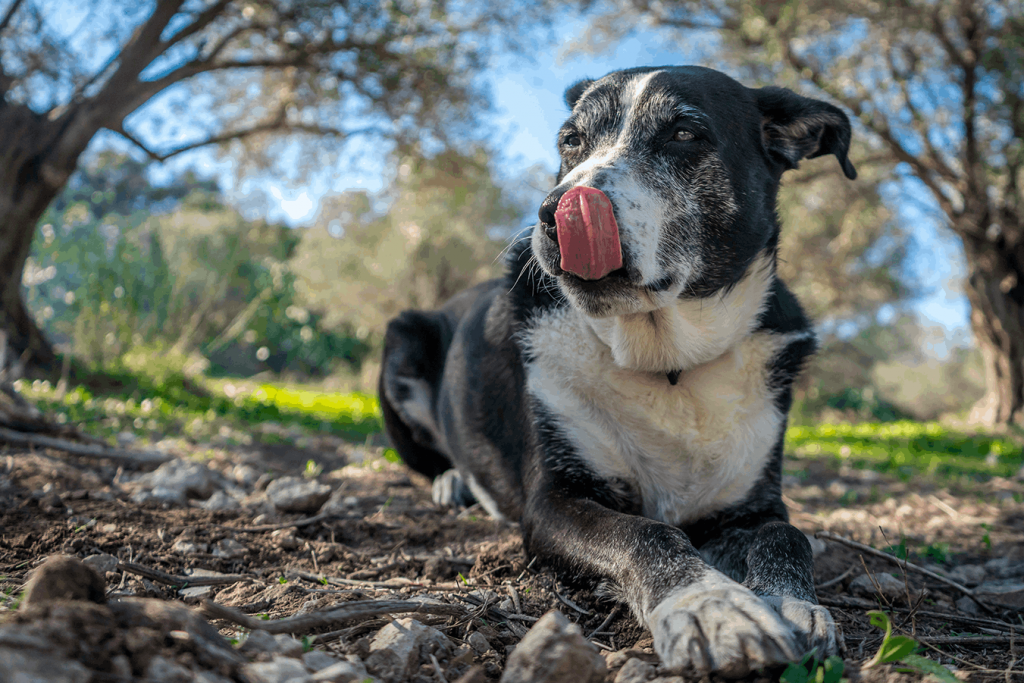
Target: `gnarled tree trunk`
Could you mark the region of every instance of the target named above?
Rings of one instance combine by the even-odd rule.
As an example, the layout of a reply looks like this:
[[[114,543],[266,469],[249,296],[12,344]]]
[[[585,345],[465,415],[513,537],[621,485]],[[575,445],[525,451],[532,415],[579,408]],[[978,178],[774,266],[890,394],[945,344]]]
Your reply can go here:
[[[969,421],[988,425],[1008,423],[1024,419],[1024,275],[1015,245],[1007,245],[1004,237],[994,240],[964,237],[965,253],[969,271],[965,286],[966,293],[971,304],[971,322],[976,341],[982,354],[986,376],[986,394],[971,410]],[[966,230],[957,230],[961,235],[968,234]]]
[[[78,159],[92,135],[84,136],[71,117],[62,116],[55,120],[45,119],[23,106],[7,103],[0,99],[0,328],[6,333],[9,349],[8,358],[16,359],[27,351],[30,365],[49,367],[55,358],[52,346],[28,312],[21,293],[22,276],[37,223],[47,207],[60,191],[75,168]]]

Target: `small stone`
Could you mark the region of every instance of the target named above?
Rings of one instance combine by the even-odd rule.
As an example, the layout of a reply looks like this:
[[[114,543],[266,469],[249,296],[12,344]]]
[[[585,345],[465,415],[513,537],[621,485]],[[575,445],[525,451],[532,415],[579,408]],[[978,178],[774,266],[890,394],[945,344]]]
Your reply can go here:
[[[180,499],[188,498],[205,499],[210,497],[216,488],[217,475],[214,471],[202,464],[182,459],[176,459],[165,463],[152,472],[145,475],[136,480],[135,485],[144,489],[151,489],[153,494],[157,494],[157,488],[175,492]]]
[[[210,596],[217,587],[211,585],[209,586],[187,586],[179,590],[179,594],[186,602],[191,603]],[[184,575],[190,577],[212,577],[225,576],[225,574],[215,571],[196,568],[185,569]]]
[[[378,679],[371,677],[361,662],[356,658],[348,658],[347,661],[338,662],[316,672],[311,678],[318,683],[364,683],[368,680],[372,683],[379,683]]]
[[[556,609],[544,615],[529,631],[509,658],[504,673],[501,678],[501,683],[586,683],[602,681],[606,673],[605,663],[595,647],[585,639],[579,626],[570,623],[566,617]]]
[[[976,616],[981,615],[981,609],[973,599],[967,596],[964,596],[956,601],[955,605],[958,610],[967,614]]]
[[[93,569],[74,556],[56,555],[51,557],[33,571],[26,585],[25,594],[21,605],[22,609],[35,605],[64,600],[81,600],[101,604],[105,602],[105,583],[102,577]]]
[[[295,534],[294,529],[290,528],[275,530],[271,535],[272,541],[279,547],[286,550],[292,550],[298,548],[300,544]]]
[[[242,667],[242,672],[258,683],[309,683],[314,680],[309,674],[305,667],[299,660],[280,656],[276,656],[271,662],[249,664]]]
[[[217,511],[236,510],[241,508],[240,503],[222,490],[217,490],[206,500],[199,506],[208,511]]]
[[[644,683],[653,677],[655,673],[655,667],[648,663],[638,658],[631,658],[626,661],[614,679],[614,683]]]
[[[471,633],[466,642],[467,642],[477,654],[482,655],[492,648],[486,637],[478,631]]]
[[[256,630],[251,633],[239,649],[242,652],[249,654],[267,653],[292,658],[302,658],[304,648],[301,642],[285,634],[272,635],[263,630]]]
[[[866,575],[860,575],[850,583],[850,592],[866,597],[873,597],[879,590],[883,596],[890,600],[906,600],[908,595],[908,588],[904,581],[883,572],[877,572],[870,577]],[[909,586],[909,597],[912,603],[922,596],[923,590]],[[874,587],[876,582],[879,588]]]
[[[173,661],[159,655],[155,655],[150,661],[146,669],[145,679],[154,683],[192,683],[194,677],[190,671]]]
[[[193,555],[199,553],[206,553],[208,550],[208,544],[197,542],[193,539],[180,537],[171,545],[171,552],[182,555]]]
[[[1014,560],[1008,557],[1001,557],[987,561],[984,566],[987,574],[990,574],[993,578],[1002,579],[1020,577],[1024,577],[1024,561],[1019,560]]]
[[[312,671],[319,671],[329,667],[339,662],[337,658],[333,657],[322,650],[312,650],[301,655],[302,660],[306,667]]]
[[[267,486],[266,493],[275,507],[279,510],[285,512],[298,512],[303,513],[316,512],[328,499],[332,490],[330,486],[318,482],[297,477],[283,477],[273,481]]]
[[[253,488],[260,477],[260,472],[250,465],[244,464],[236,464],[228,474],[236,483],[247,488]]]
[[[450,576],[450,569],[448,563],[444,557],[440,555],[436,555],[429,558],[425,563],[423,573],[424,578],[437,581],[442,580]]]
[[[118,558],[112,555],[104,553],[99,553],[87,557],[83,560],[84,564],[92,568],[104,576],[108,572],[115,571],[118,563]]]
[[[31,650],[0,647],[0,669],[5,675],[4,680],[20,683],[79,683],[92,680],[92,673],[77,661],[69,660],[51,653],[47,656],[40,656],[37,650]]]
[[[429,654],[448,653],[452,651],[451,643],[446,636],[439,631],[410,618],[404,618],[393,621],[379,631],[370,644],[370,652],[366,662],[367,668],[386,681],[393,682],[404,681],[418,669],[422,659],[429,661]]]
[[[984,566],[978,565],[960,565],[949,571],[948,576],[951,579],[965,586],[970,587],[976,586],[984,581],[986,577],[986,570]]]
[[[805,534],[810,544],[813,557],[817,557],[827,551],[827,546],[826,542],[810,534]]]
[[[215,544],[212,550],[212,554],[216,557],[226,559],[235,559],[244,557],[248,550],[246,546],[239,542],[233,539],[222,539]]]

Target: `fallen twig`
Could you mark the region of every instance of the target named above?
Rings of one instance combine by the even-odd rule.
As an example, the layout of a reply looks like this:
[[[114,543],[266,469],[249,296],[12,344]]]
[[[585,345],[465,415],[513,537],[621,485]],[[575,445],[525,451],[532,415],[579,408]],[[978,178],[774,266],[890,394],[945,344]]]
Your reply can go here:
[[[188,586],[192,587],[231,584],[255,579],[255,577],[248,575],[195,576],[193,577],[169,574],[162,571],[129,562],[118,562],[116,569],[138,575],[163,584],[178,587]]]
[[[978,598],[972,590],[954,581],[906,560],[902,560],[892,555],[833,533],[825,531],[818,531],[814,537],[839,543],[851,548],[886,560],[900,567],[912,570],[954,588],[968,597],[989,614],[995,614],[995,610]]]
[[[172,460],[175,456],[157,451],[133,451],[110,447],[76,443],[68,440],[14,431],[0,426],[0,442],[5,442],[12,445],[48,448],[65,452],[75,456],[113,460],[127,463],[140,464],[159,464]]]
[[[821,584],[816,585],[814,589],[823,589],[839,583],[845,579],[856,570],[856,565],[851,565],[847,570],[838,576]]]
[[[256,533],[277,530],[294,527],[303,527],[327,520],[342,517],[342,515],[332,512],[327,512],[310,517],[288,522],[262,525],[247,527],[239,527],[227,525],[216,525],[217,527],[243,533]]]
[[[460,592],[477,589],[473,587],[463,586],[457,583],[444,584],[440,583],[430,584],[419,583],[403,577],[396,577],[383,581],[375,581],[355,579],[347,579],[322,575],[299,570],[290,570],[285,573],[286,577],[293,576],[317,583],[346,586],[355,586],[377,588],[402,588],[407,587]]]
[[[551,590],[555,595],[562,603],[580,613],[586,615],[592,614],[592,612],[583,608],[582,608],[569,599],[563,596],[556,590]]]
[[[602,632],[611,622],[619,612],[621,605],[617,603],[613,607],[611,611],[598,627],[587,636],[587,640],[592,640],[594,636]]]
[[[276,620],[266,621],[246,615],[230,607],[216,603],[210,600],[202,600],[203,609],[212,617],[222,619],[252,630],[262,630],[272,634],[305,632],[313,629],[351,620],[377,616],[383,614],[410,613],[465,617],[470,612],[464,606],[451,604],[385,600],[354,601],[346,603],[341,607]]]

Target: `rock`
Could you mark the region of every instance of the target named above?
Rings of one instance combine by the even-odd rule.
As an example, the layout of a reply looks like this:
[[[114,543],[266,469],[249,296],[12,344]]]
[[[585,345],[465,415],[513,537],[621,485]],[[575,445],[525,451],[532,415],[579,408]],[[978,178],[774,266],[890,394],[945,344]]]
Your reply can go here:
[[[104,553],[87,556],[83,561],[86,565],[97,571],[100,575],[104,575],[108,572],[115,571],[119,561],[117,557]]]
[[[242,666],[242,672],[258,683],[310,683],[314,680],[299,660],[278,655],[270,662],[255,663]]]
[[[256,482],[262,474],[256,469],[250,465],[246,464],[236,464],[228,474],[237,484],[246,488],[253,488]]]
[[[318,671],[330,667],[339,661],[338,659],[321,650],[312,650],[303,654],[301,658],[308,669],[312,671]]]
[[[968,587],[973,587],[983,582],[986,577],[986,568],[980,565],[959,565],[948,572],[948,578],[961,584]]]
[[[819,539],[810,534],[805,534],[810,544],[812,551],[812,556],[817,557],[822,554],[827,550],[827,543],[821,539]]]
[[[466,642],[467,642],[477,654],[482,655],[492,648],[491,647],[490,643],[484,635],[478,631],[471,633]]]
[[[33,571],[26,585],[25,594],[21,604],[22,609],[48,602],[64,600],[80,600],[101,604],[105,602],[106,586],[104,580],[97,571],[73,556],[63,555],[54,555]]]
[[[284,512],[298,512],[305,513],[316,512],[328,499],[332,491],[331,487],[313,480],[309,480],[298,477],[283,477],[270,482],[265,492],[277,510]]]
[[[181,555],[191,555],[199,553],[206,553],[208,550],[208,545],[204,543],[198,542],[191,538],[184,537],[180,537],[171,545],[171,552]]]
[[[1024,561],[1012,559],[1008,557],[1000,557],[988,561],[984,565],[986,572],[996,579],[1002,579],[1020,577],[1024,577]]]
[[[40,651],[31,649],[0,647],[0,669],[4,674],[4,680],[19,683],[85,683],[92,680],[92,674],[81,663],[48,653],[47,656],[40,656]]]
[[[605,659],[606,665],[608,669],[616,669],[622,667],[629,659],[638,658],[646,662],[651,663],[659,661],[657,655],[647,653],[635,647],[632,647],[614,652],[606,653],[602,655]]]
[[[355,657],[349,656],[346,661],[338,662],[318,671],[311,678],[318,683],[379,683],[378,679],[371,677],[361,662]]]
[[[179,595],[188,602],[194,602],[211,595],[218,588],[211,585],[209,586],[187,586],[179,590]],[[210,577],[225,576],[225,574],[219,572],[197,568],[192,568],[184,570],[184,575],[190,577]]]
[[[183,459],[175,459],[165,463],[152,472],[144,475],[133,483],[138,489],[136,495],[148,489],[154,498],[166,500],[183,500],[187,498],[206,499],[210,497],[216,488],[217,480],[217,473],[202,464]]]
[[[903,580],[882,572],[872,574],[874,581],[867,575],[860,575],[850,583],[850,592],[866,597],[873,597],[877,592],[875,585],[876,582],[882,595],[889,600],[906,600],[908,591],[907,586]],[[909,591],[910,601],[915,601],[922,596],[923,591],[910,586]]]
[[[614,679],[614,683],[645,683],[649,680],[654,677],[655,671],[654,666],[637,658],[631,658],[626,661]]]
[[[242,653],[251,654],[267,653],[292,658],[302,658],[304,649],[301,642],[285,634],[279,634],[273,635],[261,630],[257,630],[250,633],[245,641],[239,649]]]
[[[192,683],[194,676],[189,670],[173,661],[159,655],[155,655],[150,661],[146,668],[145,677],[147,683]]]
[[[956,601],[955,605],[958,611],[971,615],[978,616],[982,614],[981,609],[974,600],[967,596],[963,596]]]
[[[241,506],[239,502],[222,490],[217,490],[206,500],[199,506],[208,511],[216,511],[235,510],[240,509]]]
[[[238,541],[231,539],[222,539],[213,546],[212,553],[215,557],[227,559],[235,559],[243,557],[248,552],[248,548]]]
[[[436,555],[431,557],[425,562],[423,572],[423,578],[434,580],[443,580],[451,575],[449,564],[443,556]]]
[[[505,683],[596,683],[603,680],[606,672],[605,663],[595,647],[584,638],[582,631],[577,625],[571,624],[566,617],[556,609],[544,615],[529,631],[509,658],[500,682]]]
[[[404,681],[417,670],[422,660],[429,660],[429,654],[439,654],[443,658],[452,651],[451,643],[444,634],[411,618],[396,619],[380,630],[371,642],[369,655],[366,661],[366,667],[386,681],[393,682]]]
[[[276,529],[271,535],[271,539],[277,547],[286,550],[293,550],[299,547],[300,543],[295,533],[294,528]]]

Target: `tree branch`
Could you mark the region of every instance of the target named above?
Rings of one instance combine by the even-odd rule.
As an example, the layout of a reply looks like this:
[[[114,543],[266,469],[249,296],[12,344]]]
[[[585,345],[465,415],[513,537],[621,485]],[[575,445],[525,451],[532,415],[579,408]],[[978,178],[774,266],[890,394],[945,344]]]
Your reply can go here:
[[[7,28],[18,9],[24,0],[14,0],[11,6],[0,21],[0,34]]]
[[[161,45],[161,52],[183,41],[202,30],[214,21],[230,4],[231,0],[219,0],[197,15],[193,22],[184,27]]]
[[[162,162],[174,156],[206,146],[216,145],[268,132],[289,132],[343,138],[359,135],[385,132],[378,127],[369,127],[350,131],[319,125],[288,122],[283,108],[272,117],[255,125],[219,134],[197,142],[191,143],[164,153],[159,153],[152,150],[134,136],[126,131],[122,125],[108,127],[123,137],[144,152],[151,161]]]

